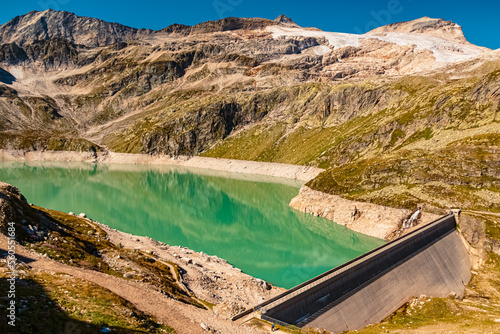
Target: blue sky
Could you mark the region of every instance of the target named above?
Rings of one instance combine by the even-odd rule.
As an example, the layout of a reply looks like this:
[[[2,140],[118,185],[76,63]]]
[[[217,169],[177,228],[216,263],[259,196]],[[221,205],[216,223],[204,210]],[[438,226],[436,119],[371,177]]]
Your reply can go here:
[[[48,8],[71,11],[81,16],[90,16],[139,28],[161,29],[173,23],[181,23],[191,25],[201,22],[229,16],[246,17],[260,17],[272,19],[281,14],[289,16],[302,26],[312,26],[328,31],[361,33],[385,24],[415,19],[424,16],[451,20],[462,26],[466,37],[472,43],[494,49],[500,48],[500,25],[499,21],[500,1],[496,0],[475,1],[465,0],[445,1],[437,0],[346,0],[342,1],[334,0],[327,1],[311,0],[306,1],[292,0],[201,0],[182,1],[124,0],[34,0],[12,1],[0,0],[0,25],[17,16],[33,10],[44,10]]]

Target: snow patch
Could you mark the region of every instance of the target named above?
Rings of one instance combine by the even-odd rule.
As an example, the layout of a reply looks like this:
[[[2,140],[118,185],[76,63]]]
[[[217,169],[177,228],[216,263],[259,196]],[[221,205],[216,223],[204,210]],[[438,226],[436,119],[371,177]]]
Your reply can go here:
[[[315,46],[307,49],[302,52],[303,54],[320,55],[324,55],[332,51],[331,50],[329,47],[328,47],[324,45],[318,45],[320,46]]]
[[[336,48],[342,48],[348,46],[352,46],[359,47],[359,40],[364,38],[360,35],[344,33],[325,32],[320,30],[309,30],[301,28],[297,28],[277,26],[270,26],[265,28],[273,34],[273,38],[277,38],[281,36],[292,36],[315,37],[325,37],[328,41],[330,45]]]
[[[458,43],[439,37],[419,35],[415,35],[404,33],[394,33],[386,33],[382,36],[367,34],[363,35],[372,38],[376,38],[380,40],[393,43],[404,46],[405,45],[416,45],[418,49],[422,50],[425,49],[432,51],[435,57],[437,62],[450,63],[457,62],[478,56],[485,52],[482,48],[472,45],[466,45]]]
[[[328,32],[317,30],[312,30],[300,28],[277,26],[270,26],[265,29],[273,34],[273,38],[278,38],[282,36],[323,37],[327,39],[330,45],[336,49],[350,46],[359,47],[360,41],[368,39],[377,39],[403,46],[406,45],[416,45],[417,49],[422,50],[429,50],[433,52],[437,62],[444,63],[452,63],[473,58],[489,50],[471,44],[467,45],[458,43],[442,38],[433,36],[417,35],[402,33],[384,33],[383,35],[369,34],[360,35],[356,34]],[[317,49],[320,56],[322,51],[327,53],[325,48]]]

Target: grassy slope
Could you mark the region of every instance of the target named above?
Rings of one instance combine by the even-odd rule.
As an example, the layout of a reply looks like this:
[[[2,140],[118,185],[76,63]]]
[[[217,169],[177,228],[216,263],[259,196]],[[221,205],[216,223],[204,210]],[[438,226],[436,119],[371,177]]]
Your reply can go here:
[[[149,316],[136,309],[132,304],[108,290],[96,285],[64,274],[56,273],[52,274],[32,272],[24,273],[16,287],[16,300],[22,311],[18,314],[19,318],[14,329],[7,325],[6,321],[0,322],[0,332],[5,333],[91,333],[99,333],[103,327],[111,328],[114,333],[176,333],[173,329],[165,325],[161,325]],[[0,267],[0,284],[2,291],[8,291],[6,268]],[[5,320],[5,308],[1,308],[0,313]]]
[[[178,286],[169,268],[160,262],[153,259],[149,256],[140,252],[124,249],[106,240],[106,233],[95,224],[89,224],[88,220],[57,211],[34,206],[33,208],[47,218],[48,233],[46,238],[41,238],[26,243],[27,247],[58,261],[70,265],[98,271],[115,276],[132,280],[140,280],[146,283],[151,283],[173,298],[203,308],[199,303]],[[112,267],[103,259],[103,255],[110,257],[119,257],[129,264],[124,267]]]
[[[426,202],[441,207],[458,206],[471,209],[494,210],[500,206],[499,188],[500,184],[500,160],[497,153],[500,148],[499,100],[498,95],[500,64],[483,67],[487,74],[478,71],[481,76],[464,79],[439,81],[435,78],[409,77],[383,86],[387,96],[403,96],[395,102],[387,103],[384,109],[368,111],[360,110],[343,123],[330,126],[334,118],[342,117],[343,112],[337,110],[327,117],[320,111],[324,100],[312,96],[333,94],[329,87],[322,86],[318,89],[328,91],[323,93],[309,92],[311,101],[303,106],[310,111],[296,124],[277,123],[259,125],[240,132],[202,155],[206,156],[317,165],[329,169],[307,185],[312,188],[362,201],[368,201],[398,207],[414,207],[418,203]]]

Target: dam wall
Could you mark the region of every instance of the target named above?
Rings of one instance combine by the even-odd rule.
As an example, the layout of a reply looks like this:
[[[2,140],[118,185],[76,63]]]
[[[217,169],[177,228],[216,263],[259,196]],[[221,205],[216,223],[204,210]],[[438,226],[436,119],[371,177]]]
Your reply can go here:
[[[276,297],[261,304],[254,309],[261,311],[263,318],[280,323],[291,324],[300,327],[309,327],[320,328],[334,332],[359,329],[371,323],[379,322],[399,308],[412,297],[423,295],[439,297],[445,297],[451,294],[462,296],[466,285],[470,279],[470,262],[468,254],[456,229],[455,215],[447,215],[408,234],[314,278]]]
[[[415,256],[377,278],[342,301],[325,307],[298,326],[304,327],[323,328],[333,332],[342,332],[348,330],[354,330],[363,328],[370,324],[378,323],[394,312],[411,298],[423,295],[435,297],[446,297],[450,295],[463,296],[465,287],[470,279],[470,264],[468,254],[457,232],[452,232]]]

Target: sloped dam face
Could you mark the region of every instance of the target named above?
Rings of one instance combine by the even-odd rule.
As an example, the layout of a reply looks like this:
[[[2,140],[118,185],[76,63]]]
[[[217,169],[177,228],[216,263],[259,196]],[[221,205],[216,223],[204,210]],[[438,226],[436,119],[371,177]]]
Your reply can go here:
[[[283,180],[237,174],[221,173],[163,166],[100,165],[74,163],[34,163],[0,162],[0,180],[16,185],[31,203],[64,212],[86,213],[88,217],[122,231],[138,235],[147,236],[171,245],[179,245],[221,257],[250,275],[263,279],[281,287],[290,288],[381,245],[384,241],[356,233],[327,220],[290,209],[288,203],[299,192],[299,184],[282,184]]]
[[[263,318],[273,322],[292,324],[299,327],[309,327],[325,329],[334,333],[363,328],[369,324],[379,322],[395,311],[411,298],[423,295],[438,297],[445,297],[451,294],[462,296],[471,276],[469,255],[456,229],[455,215],[448,215],[418,229],[407,235],[365,254],[358,258],[331,270],[292,289],[281,295],[258,306]]]

